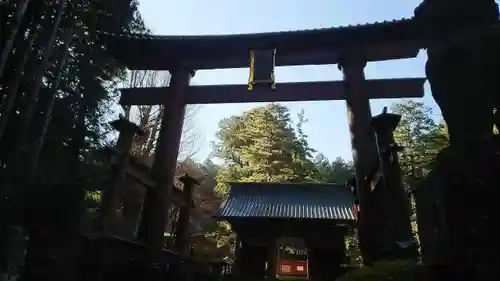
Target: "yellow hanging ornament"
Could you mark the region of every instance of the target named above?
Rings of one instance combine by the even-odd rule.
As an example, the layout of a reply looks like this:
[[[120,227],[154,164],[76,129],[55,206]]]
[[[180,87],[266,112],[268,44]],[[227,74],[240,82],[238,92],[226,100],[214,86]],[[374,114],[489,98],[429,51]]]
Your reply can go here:
[[[276,89],[275,80],[275,61],[276,49],[260,49],[256,50],[250,50],[250,70],[248,86],[248,90],[252,92],[254,85],[265,84],[269,85],[272,89]]]

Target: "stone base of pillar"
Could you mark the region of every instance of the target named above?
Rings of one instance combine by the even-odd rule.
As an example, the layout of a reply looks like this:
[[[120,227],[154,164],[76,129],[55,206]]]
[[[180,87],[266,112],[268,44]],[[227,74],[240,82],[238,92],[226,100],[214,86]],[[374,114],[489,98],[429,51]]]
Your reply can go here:
[[[467,268],[471,267],[484,268],[483,272],[488,272],[488,268],[495,271],[500,263],[499,251],[500,253],[500,244],[497,239],[500,235],[500,231],[495,226],[500,219],[500,191],[497,187],[500,183],[497,172],[500,168],[500,146],[495,145],[486,153],[480,153],[473,159],[466,160],[463,164],[453,155],[443,152],[435,168],[416,191],[419,231],[424,263],[430,265],[452,265]]]

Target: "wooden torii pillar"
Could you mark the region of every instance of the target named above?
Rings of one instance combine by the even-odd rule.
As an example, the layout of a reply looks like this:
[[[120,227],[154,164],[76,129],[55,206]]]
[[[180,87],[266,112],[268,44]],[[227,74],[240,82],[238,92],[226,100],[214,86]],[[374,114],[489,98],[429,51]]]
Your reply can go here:
[[[194,72],[186,66],[180,66],[175,69],[171,70],[171,75],[170,90],[168,94],[168,99],[164,104],[162,122],[152,168],[154,177],[157,183],[157,187],[148,189],[144,205],[143,218],[141,222],[141,229],[140,238],[148,245],[150,262],[157,262],[161,256],[161,252],[164,246],[164,235],[165,227],[168,221],[168,212],[173,190],[173,180],[177,164],[177,160],[181,137],[186,104],[185,99],[185,90],[189,85],[190,79],[194,76]]]
[[[364,73],[364,68],[367,62],[361,57],[349,54],[348,53],[338,65],[343,72],[346,95],[347,112],[352,145],[353,158],[356,172],[357,194],[359,205],[358,233],[360,241],[360,247],[363,258],[364,264],[370,264],[373,258],[375,249],[374,237],[371,235],[373,226],[370,222],[373,221],[374,211],[370,207],[372,206],[369,185],[365,184],[365,180],[373,166],[377,160],[377,149],[375,137],[370,125],[372,117],[369,98],[366,87],[366,81]]]

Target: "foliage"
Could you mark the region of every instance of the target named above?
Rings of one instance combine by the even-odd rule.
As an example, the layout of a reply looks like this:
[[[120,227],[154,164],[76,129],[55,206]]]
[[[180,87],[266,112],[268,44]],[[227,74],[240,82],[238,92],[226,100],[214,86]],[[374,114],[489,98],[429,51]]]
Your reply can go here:
[[[232,262],[234,259],[234,246],[236,242],[236,237],[232,231],[229,223],[224,221],[216,222],[216,228],[211,231],[208,231],[204,234],[203,239],[198,240],[198,241],[194,246],[194,258],[207,261],[225,261]]]
[[[220,170],[217,176],[217,191],[224,193],[227,187],[225,183],[235,181],[270,182],[297,181],[305,181],[314,180],[311,171],[313,164],[310,159],[313,151],[308,145],[305,137],[301,130],[301,126],[305,119],[299,116],[299,122],[296,129],[292,126],[289,109],[281,104],[272,104],[252,109],[239,116],[232,116],[221,121],[216,136],[218,140],[213,144],[215,156],[224,161],[224,168]]]
[[[231,230],[230,226],[226,221],[216,222],[213,216],[217,215],[221,202],[221,198],[215,194],[216,176],[221,167],[215,164],[208,158],[204,163],[198,164],[198,168],[202,171],[204,175],[199,187],[195,191],[196,208],[193,215],[193,219],[200,223],[204,233],[204,235],[196,240],[193,246],[193,254],[195,259],[210,261],[232,260],[233,256],[232,247],[235,242],[235,237]]]
[[[343,159],[339,157],[334,160],[335,161],[330,162],[323,154],[319,153],[314,159],[315,173],[316,171],[315,179],[320,182],[343,184],[348,181],[351,177],[355,175],[355,171],[354,166],[352,162],[347,162]]]
[[[410,260],[396,260],[392,261],[382,261],[375,263],[371,266],[364,266],[358,269],[355,269],[336,280],[343,281],[374,281],[397,280],[409,280],[408,277],[415,272],[417,265],[414,261]]]
[[[405,102],[397,103],[392,106],[393,112],[402,116],[401,122],[395,131],[395,138],[396,142],[404,147],[404,151],[400,155],[400,164],[405,183],[408,188],[412,187],[431,170],[432,164],[440,150],[447,146],[448,142],[448,138],[447,129],[444,123],[436,123],[432,117],[434,113],[431,108],[427,107],[422,102],[409,101]]]
[[[345,238],[346,255],[348,260],[348,264],[354,265],[358,265],[362,264],[362,259],[359,246],[359,240],[357,234],[357,229],[351,229],[347,234]]]
[[[97,191],[91,191],[87,190],[84,197],[85,213],[82,219],[82,224],[81,222],[80,228],[85,231],[92,228],[97,219],[100,208],[101,195],[101,191],[95,190]]]
[[[41,78],[42,87],[33,120],[30,120],[30,143],[42,137],[45,141],[39,165],[41,169],[38,174],[42,181],[64,181],[73,176],[76,168],[82,160],[89,157],[93,150],[105,144],[107,129],[106,118],[110,113],[110,103],[113,99],[118,79],[124,75],[122,66],[107,53],[102,43],[98,39],[98,30],[114,33],[126,32],[143,28],[143,24],[138,14],[136,0],[114,2],[98,1],[69,1],[63,20],[57,30],[57,36],[50,58],[50,63],[46,65]],[[5,164],[16,148],[18,131],[23,129],[18,125],[28,104],[27,96],[36,84],[36,67],[43,66],[39,54],[46,52],[45,45],[54,24],[54,15],[58,1],[41,0],[30,2],[19,31],[7,66],[7,70],[0,80],[2,106],[1,111],[5,110],[4,103],[14,86],[11,82],[16,80],[16,76],[21,75],[22,82],[18,90],[15,108],[17,114],[12,114],[7,129],[7,133],[1,141],[1,159]],[[34,51],[30,54],[24,75],[18,71],[20,58],[27,46],[26,36],[30,31],[35,33]],[[55,90],[55,101],[47,133],[40,132],[45,108]],[[66,34],[71,31],[74,35],[69,45],[69,55],[62,69],[62,75],[58,78],[58,66],[65,49],[64,42]],[[10,8],[10,14],[15,13],[14,0],[1,6]],[[8,30],[8,26],[2,26],[2,30]]]

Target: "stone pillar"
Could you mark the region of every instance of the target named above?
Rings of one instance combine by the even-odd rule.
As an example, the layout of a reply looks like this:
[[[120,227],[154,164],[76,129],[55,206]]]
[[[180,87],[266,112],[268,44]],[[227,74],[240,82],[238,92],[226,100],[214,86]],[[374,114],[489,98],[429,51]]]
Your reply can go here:
[[[365,184],[365,179],[376,162],[376,145],[373,132],[370,127],[371,113],[369,98],[365,85],[364,69],[366,62],[360,58],[353,56],[348,56],[338,65],[344,75],[344,83],[346,90],[346,98],[348,119],[351,137],[353,156],[356,172],[356,187],[359,204],[358,236],[359,234],[361,252],[365,263],[369,264],[372,259],[373,245],[370,222],[371,218],[374,214],[371,209],[370,194],[370,190],[369,185]]]
[[[416,252],[413,242],[413,234],[410,220],[411,212],[409,199],[409,195],[404,189],[398,158],[397,152],[403,149],[396,144],[393,134],[401,119],[400,115],[385,112],[372,118],[372,126],[375,132],[379,156],[380,165],[383,175],[383,187],[385,191],[386,220],[389,219],[388,239],[389,245],[395,251],[390,251],[398,258],[415,258]]]
[[[187,174],[180,178],[180,179],[184,186],[183,193],[183,198],[186,205],[181,207],[179,217],[177,224],[175,236],[175,248],[182,256],[189,257],[189,252],[188,229],[189,229],[191,212],[193,207],[192,202],[194,186],[199,184],[198,182]]]
[[[498,6],[494,0],[424,0],[415,11],[415,19],[425,40],[427,52],[426,74],[431,87],[433,97],[439,106],[448,127],[451,147],[460,154],[478,154],[476,149],[469,148],[492,136],[493,116],[493,107],[498,108],[500,103],[498,96],[498,77],[496,69],[500,68],[500,55],[498,51],[500,44],[495,26],[498,21]]]
[[[426,74],[431,87],[433,97],[439,106],[447,125],[450,138],[450,149],[441,155],[438,167],[429,176],[436,185],[431,187],[437,189],[436,193],[446,199],[445,205],[439,200],[440,207],[444,212],[443,218],[446,222],[445,231],[450,235],[442,239],[451,246],[442,256],[446,257],[445,263],[450,272],[433,272],[441,280],[453,280],[466,269],[473,273],[477,268],[497,270],[498,264],[487,258],[488,262],[482,260],[486,255],[473,246],[475,241],[481,241],[490,249],[496,247],[487,239],[476,239],[493,232],[487,225],[469,225],[468,222],[475,222],[490,216],[491,208],[498,200],[497,190],[498,176],[488,159],[494,159],[496,145],[492,146],[488,141],[492,136],[492,129],[494,121],[493,108],[500,108],[500,101],[498,94],[498,70],[500,66],[500,43],[497,26],[499,15],[498,6],[494,0],[440,0],[425,0],[415,11],[415,19],[425,40],[427,52]],[[476,214],[473,219],[464,218],[464,214],[472,214]],[[485,280],[475,277],[470,280]],[[479,189],[482,195],[478,196]],[[431,209],[431,213],[437,212]]]
[[[164,104],[162,122],[154,158],[153,167],[153,176],[157,184],[155,188],[148,189],[141,224],[140,239],[144,241],[149,247],[150,253],[150,260],[157,261],[165,242],[164,235],[164,231],[168,221],[168,212],[171,202],[173,187],[173,179],[177,164],[177,160],[181,137],[185,111],[185,91],[189,84],[190,79],[194,74],[191,70],[185,67],[180,67],[170,72],[172,76],[168,91],[169,99],[168,103]]]
[[[129,164],[134,137],[144,133],[138,126],[122,117],[121,118],[110,123],[113,128],[120,132],[119,138],[117,143],[118,157],[112,157],[111,164],[112,169],[111,184],[104,189],[101,204],[101,212],[98,226],[98,230],[108,234],[113,230],[114,220],[116,214],[117,206],[126,179],[126,175]]]

